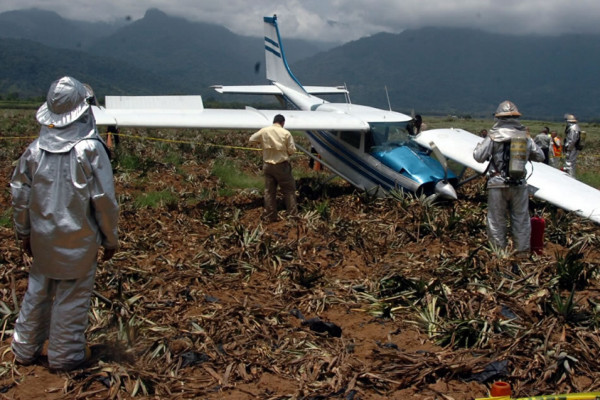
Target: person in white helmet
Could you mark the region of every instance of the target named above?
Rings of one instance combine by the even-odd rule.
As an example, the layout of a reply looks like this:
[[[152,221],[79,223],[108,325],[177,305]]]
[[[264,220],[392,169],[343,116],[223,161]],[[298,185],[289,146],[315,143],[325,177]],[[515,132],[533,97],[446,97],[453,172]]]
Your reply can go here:
[[[508,100],[500,103],[494,115],[496,120],[487,137],[476,146],[473,155],[476,161],[481,163],[489,161],[487,188],[488,194],[487,231],[489,240],[496,248],[503,249],[507,247],[507,232],[509,215],[514,246],[514,250],[517,256],[527,256],[530,250],[530,240],[531,230],[529,210],[529,197],[526,179],[525,165],[528,160],[543,161],[545,156],[532,139],[526,136],[526,129],[518,119],[521,115],[514,103]]]
[[[565,132],[564,151],[565,155],[564,164],[564,171],[574,178],[576,177],[576,162],[579,151],[579,143],[581,131],[577,120],[573,114],[565,114],[565,119],[566,123]]]
[[[80,366],[90,358],[90,350],[86,343],[85,333],[96,271],[99,246],[104,247],[103,260],[111,259],[118,246],[117,226],[118,207],[115,195],[112,170],[106,147],[98,133],[90,106],[94,98],[92,90],[73,78],[66,76],[51,84],[46,101],[37,111],[36,117],[41,126],[39,137],[32,142],[19,159],[10,182],[16,232],[24,252],[33,257],[27,288],[15,326],[11,347],[17,363],[28,365],[36,362],[44,344],[48,340],[47,354],[49,367],[55,370],[71,370]]]

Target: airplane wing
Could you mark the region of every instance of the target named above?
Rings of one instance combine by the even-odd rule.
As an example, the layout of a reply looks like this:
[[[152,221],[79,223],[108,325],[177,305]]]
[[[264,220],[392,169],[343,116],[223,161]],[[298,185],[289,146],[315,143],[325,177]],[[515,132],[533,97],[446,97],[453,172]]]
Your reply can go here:
[[[203,107],[201,96],[105,96],[106,107],[92,106],[97,125],[108,125],[162,128],[241,129],[257,130],[272,123],[275,114],[282,114],[286,119],[285,128],[291,130],[320,130],[363,131],[369,128],[368,124],[360,119],[344,113],[311,111],[287,110],[259,110],[249,107],[245,109],[207,109]]]
[[[548,202],[558,207],[569,211],[600,224],[600,191],[584,183],[570,177],[567,173],[540,162],[528,162],[527,169],[529,191],[537,198]],[[478,143],[484,139],[463,129],[435,129],[422,132],[413,139],[421,145],[427,148],[431,148],[430,142],[434,142],[445,156],[480,173],[486,172],[487,163],[477,163],[473,157],[473,151]]]
[[[528,174],[531,174],[527,180],[530,192],[537,198],[547,201],[556,206],[576,213],[576,214],[600,224],[600,191],[584,183],[573,178],[563,171],[540,162],[528,163]]]
[[[433,141],[436,145],[446,157],[455,161],[479,173],[483,173],[486,171],[488,162],[484,163],[478,163],[472,156],[474,150],[477,144],[484,139],[467,131],[460,129],[436,129],[423,131],[413,138],[414,141],[427,148],[431,149],[430,143]]]
[[[283,93],[276,85],[254,85],[226,86],[216,85],[211,87],[219,93],[238,94],[267,95],[278,95]],[[341,86],[337,87],[315,86],[303,86],[307,93],[317,95],[346,94],[350,93],[345,87]]]

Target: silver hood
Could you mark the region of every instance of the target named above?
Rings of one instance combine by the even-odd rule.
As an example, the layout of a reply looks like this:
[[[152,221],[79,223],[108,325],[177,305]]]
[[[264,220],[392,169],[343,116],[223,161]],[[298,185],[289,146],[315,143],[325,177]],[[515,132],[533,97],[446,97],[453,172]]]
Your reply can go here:
[[[495,123],[488,133],[492,141],[497,142],[505,142],[518,135],[523,135],[526,133],[526,129],[519,120],[512,118],[507,119],[496,119]]]
[[[79,119],[64,127],[52,127],[45,125],[41,125],[39,140],[39,147],[43,150],[53,153],[61,153],[70,151],[75,144],[84,139],[96,139],[102,141],[97,131],[94,118],[89,108]]]

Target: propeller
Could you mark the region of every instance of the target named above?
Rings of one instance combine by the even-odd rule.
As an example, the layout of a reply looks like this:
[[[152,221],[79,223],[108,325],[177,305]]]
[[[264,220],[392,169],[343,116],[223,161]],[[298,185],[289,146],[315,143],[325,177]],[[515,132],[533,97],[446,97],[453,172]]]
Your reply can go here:
[[[457,195],[455,190],[453,186],[448,182],[448,162],[446,158],[441,151],[432,140],[429,144],[434,157],[439,161],[442,166],[444,170],[444,180],[436,183],[435,190],[436,194],[443,198],[455,200],[457,199]]]
[[[448,163],[446,158],[442,153],[435,143],[432,141],[429,143],[433,154],[435,158],[439,161],[442,166],[443,167],[445,176],[444,177],[444,181],[447,181],[448,173]]]

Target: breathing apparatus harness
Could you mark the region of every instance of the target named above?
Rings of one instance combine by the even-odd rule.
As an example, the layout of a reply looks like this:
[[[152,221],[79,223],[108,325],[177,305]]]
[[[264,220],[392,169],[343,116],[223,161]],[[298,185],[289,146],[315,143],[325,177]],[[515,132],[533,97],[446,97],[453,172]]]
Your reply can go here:
[[[493,166],[497,174],[502,177],[506,184],[510,186],[516,186],[524,184],[529,177],[526,174],[527,152],[527,138],[518,136],[511,139],[503,143],[502,160],[502,164],[503,168],[499,168],[494,161],[494,157],[490,155],[490,160],[488,167],[484,173],[487,173],[490,167]]]

